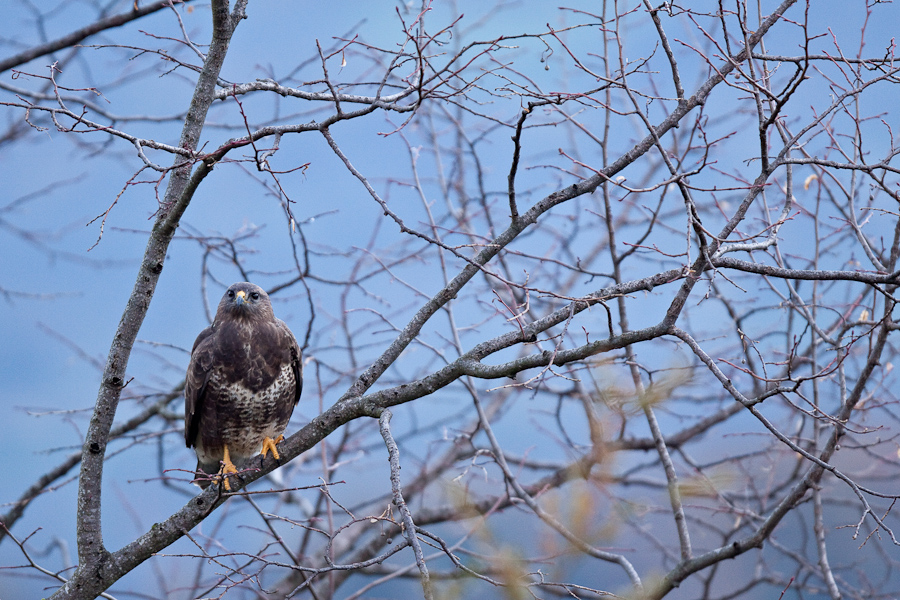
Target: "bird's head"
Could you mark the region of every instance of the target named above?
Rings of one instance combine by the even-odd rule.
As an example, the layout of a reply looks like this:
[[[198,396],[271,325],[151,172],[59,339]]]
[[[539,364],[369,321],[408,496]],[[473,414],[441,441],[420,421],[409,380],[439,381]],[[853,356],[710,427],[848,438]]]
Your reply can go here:
[[[274,316],[269,298],[265,291],[257,285],[247,282],[240,282],[233,284],[228,288],[219,304],[217,318],[227,315],[232,318],[256,319],[271,320]]]

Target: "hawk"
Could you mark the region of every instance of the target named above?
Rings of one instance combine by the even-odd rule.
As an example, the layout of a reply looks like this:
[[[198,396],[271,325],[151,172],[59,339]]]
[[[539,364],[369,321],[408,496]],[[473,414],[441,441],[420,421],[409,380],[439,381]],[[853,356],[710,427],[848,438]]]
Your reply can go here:
[[[302,382],[301,350],[287,324],[275,317],[268,295],[259,286],[246,282],[230,285],[219,304],[214,322],[199,334],[193,346],[185,384],[185,440],[187,447],[194,447],[198,458],[196,483],[202,488],[208,487],[211,478],[203,476],[218,474],[226,489],[230,490],[228,476],[238,472],[238,467],[254,456],[271,452],[276,459],[280,457],[275,445],[283,439],[283,433],[301,394]]]

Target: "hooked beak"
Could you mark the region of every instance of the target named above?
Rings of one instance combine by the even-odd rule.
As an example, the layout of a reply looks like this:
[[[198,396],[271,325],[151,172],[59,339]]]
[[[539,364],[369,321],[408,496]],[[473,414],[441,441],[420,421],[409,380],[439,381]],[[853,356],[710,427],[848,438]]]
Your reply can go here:
[[[242,290],[237,292],[235,300],[238,306],[240,306],[244,304],[247,300],[246,299],[246,292]]]

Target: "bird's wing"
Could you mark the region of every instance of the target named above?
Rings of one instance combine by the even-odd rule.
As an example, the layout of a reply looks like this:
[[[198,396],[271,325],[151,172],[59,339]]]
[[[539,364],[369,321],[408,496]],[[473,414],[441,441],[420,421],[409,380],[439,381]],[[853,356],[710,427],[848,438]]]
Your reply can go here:
[[[194,447],[196,439],[207,385],[211,371],[212,359],[212,344],[214,331],[213,327],[208,327],[199,334],[194,344],[189,365],[186,376],[185,387],[185,441],[187,447]]]
[[[298,403],[302,389],[302,353],[298,344],[288,325],[279,319],[276,319],[276,323],[281,333],[282,339],[281,341],[282,347],[288,346],[291,365],[295,379],[295,392],[293,398],[294,407]]]

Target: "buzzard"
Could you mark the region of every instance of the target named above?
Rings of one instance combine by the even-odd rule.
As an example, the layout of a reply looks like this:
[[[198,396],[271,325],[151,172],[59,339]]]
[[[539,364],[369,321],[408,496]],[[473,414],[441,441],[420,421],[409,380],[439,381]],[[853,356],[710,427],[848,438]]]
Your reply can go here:
[[[287,324],[275,317],[268,295],[259,286],[246,282],[230,285],[219,304],[214,322],[199,334],[193,346],[185,384],[185,440],[187,447],[194,447],[198,458],[196,483],[202,488],[208,487],[212,475],[218,473],[226,489],[230,490],[228,475],[239,472],[237,467],[256,455],[271,453],[276,459],[280,457],[275,445],[283,439],[283,433],[301,394],[302,382],[301,350]]]

